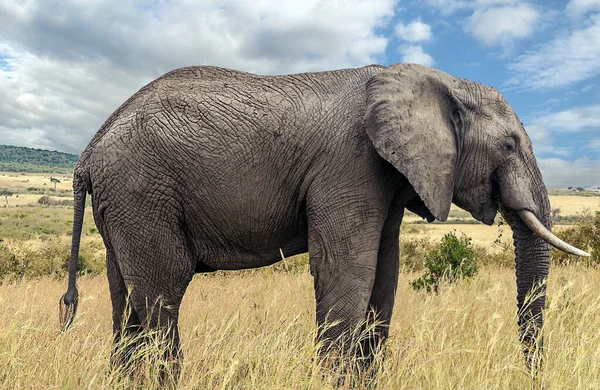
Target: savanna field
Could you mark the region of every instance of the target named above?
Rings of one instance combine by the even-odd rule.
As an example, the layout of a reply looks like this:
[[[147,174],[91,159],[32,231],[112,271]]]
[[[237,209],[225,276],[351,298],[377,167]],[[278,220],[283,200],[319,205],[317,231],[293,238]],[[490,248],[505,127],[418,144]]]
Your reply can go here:
[[[418,217],[407,215],[401,231],[402,270],[385,358],[375,379],[378,389],[600,389],[600,268],[592,262],[600,256],[600,245],[585,247],[581,240],[600,231],[595,212],[600,210],[600,196],[571,192],[551,192],[556,232],[568,241],[594,253],[588,263],[553,252],[544,332],[546,353],[541,370],[534,379],[525,368],[517,333],[516,292],[510,228],[500,220],[491,228],[475,222],[469,214],[453,207],[448,224],[423,224]],[[12,193],[0,199],[0,389],[77,389],[130,388],[137,383],[141,389],[158,385],[152,363],[147,364],[138,378],[129,379],[107,369],[112,345],[111,308],[104,264],[104,247],[87,208],[80,255],[79,308],[73,327],[64,334],[58,330],[58,300],[66,289],[66,264],[69,254],[72,219],[71,174],[59,174],[51,182],[49,174],[0,172],[0,188]],[[184,357],[179,388],[187,389],[301,389],[366,388],[367,383],[338,382],[339,373],[321,366],[316,358],[313,283],[307,264],[306,254],[257,270],[196,275],[182,302],[180,325]],[[422,274],[424,256],[438,245],[442,236],[451,231],[471,237],[479,271],[473,278],[441,286],[438,295],[414,290],[409,283]]]

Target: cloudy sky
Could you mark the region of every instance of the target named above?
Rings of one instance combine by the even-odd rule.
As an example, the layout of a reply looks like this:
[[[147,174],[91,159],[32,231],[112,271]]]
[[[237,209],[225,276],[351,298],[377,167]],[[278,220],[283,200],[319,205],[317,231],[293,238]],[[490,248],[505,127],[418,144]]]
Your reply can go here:
[[[549,0],[203,0],[45,0],[0,0],[0,143],[80,153],[103,122],[120,104],[146,83],[172,69],[183,66],[209,64],[264,74],[274,74],[332,69],[377,63],[386,65],[399,62],[415,62],[435,67],[454,75],[497,87],[513,106],[530,134],[547,185],[552,188],[600,185],[600,0],[553,1]]]

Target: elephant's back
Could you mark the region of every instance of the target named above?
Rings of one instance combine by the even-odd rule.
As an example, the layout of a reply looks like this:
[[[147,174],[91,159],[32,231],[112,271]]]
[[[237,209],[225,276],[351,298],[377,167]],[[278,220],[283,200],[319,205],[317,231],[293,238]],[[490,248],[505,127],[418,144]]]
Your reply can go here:
[[[326,101],[328,97],[344,95],[352,91],[353,87],[364,87],[367,81],[374,75],[384,70],[385,67],[378,65],[370,65],[365,67],[325,71],[278,75],[260,75],[247,72],[212,66],[193,66],[176,69],[160,77],[149,84],[152,88],[177,94],[187,93],[194,94],[202,93],[214,95],[227,95],[233,93],[239,96],[247,95],[253,97],[286,95],[288,99],[296,100],[300,102],[316,97]]]
[[[183,82],[197,81],[209,83],[211,82],[238,83],[252,82],[282,84],[296,82],[301,79],[311,80],[313,81],[333,79],[348,80],[355,79],[355,82],[362,78],[367,79],[387,68],[380,65],[369,65],[364,67],[311,72],[305,72],[289,74],[271,75],[264,75],[247,72],[214,66],[192,66],[175,69],[158,78],[149,84],[176,81],[185,81]]]
[[[217,67],[196,66],[174,70],[148,84],[126,101],[103,125],[80,158],[82,170],[90,171],[96,189],[101,191],[100,181],[105,182],[101,187],[110,188],[119,187],[131,188],[132,177],[151,186],[153,174],[159,174],[165,180],[176,176],[192,186],[197,184],[203,188],[229,188],[232,182],[249,185],[258,172],[277,186],[293,188],[292,183],[279,182],[279,172],[286,172],[294,168],[298,173],[328,152],[331,144],[320,141],[340,134],[332,132],[331,123],[335,123],[337,129],[350,128],[361,124],[364,107],[364,85],[371,76],[385,68],[374,66],[334,71],[275,76],[264,76]],[[227,175],[231,176],[227,183],[219,182],[207,187],[207,180]],[[115,178],[119,177],[128,183],[118,183],[108,179],[108,171]],[[187,188],[190,192],[201,191],[197,188]]]
[[[271,98],[269,104],[272,108],[286,100],[293,101],[293,105],[304,104],[304,100],[327,100],[327,96],[352,93],[350,86],[362,86],[369,78],[386,68],[379,65],[370,65],[366,67],[318,72],[312,72],[284,75],[259,75],[247,72],[212,66],[191,66],[173,70],[154,80],[143,87],[122,104],[102,125],[81,155],[81,159],[87,159],[94,148],[103,137],[114,128],[114,124],[125,116],[141,112],[148,101],[160,102],[157,96],[172,98],[183,97],[193,101],[199,98],[210,99],[217,96],[237,95],[237,100],[244,96],[249,100],[261,100],[261,98]],[[284,104],[283,110],[289,108]],[[278,100],[278,96],[284,98]]]

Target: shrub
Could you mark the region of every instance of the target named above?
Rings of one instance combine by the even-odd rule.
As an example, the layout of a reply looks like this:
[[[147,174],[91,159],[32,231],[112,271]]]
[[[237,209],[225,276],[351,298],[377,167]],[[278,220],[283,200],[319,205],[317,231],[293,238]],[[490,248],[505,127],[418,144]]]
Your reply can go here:
[[[0,244],[0,281],[15,281],[46,276],[64,277],[68,272],[68,266],[70,255],[70,244],[56,236],[52,236],[45,240],[41,240],[43,244],[33,247],[25,241],[12,239],[7,245]],[[78,259],[78,274],[97,274],[105,271],[105,254],[102,241],[97,240],[89,242],[81,248],[81,253]]]
[[[18,262],[15,255],[11,252],[9,248],[3,245],[0,245],[0,280],[4,278],[7,275],[11,274],[15,272],[15,266],[18,265]],[[18,273],[21,270],[17,270]]]
[[[26,276],[31,268],[32,259],[26,256],[19,256],[12,251],[8,246],[0,245],[0,280],[7,278],[11,280],[19,280]]]
[[[573,226],[560,230],[555,233],[559,238],[568,243],[591,254],[590,258],[585,258],[574,256],[553,248],[552,251],[552,259],[555,264],[560,265],[566,265],[574,263],[581,264],[587,266],[600,267],[600,212],[596,211],[593,215],[588,209],[578,216],[578,218]]]
[[[512,243],[501,242],[499,243],[495,243],[496,250],[491,250],[488,248],[481,246],[477,246],[474,248],[477,254],[477,261],[480,266],[490,267],[515,268],[515,260],[514,247]]]
[[[439,249],[435,249],[427,253],[425,257],[425,272],[423,276],[411,282],[413,289],[418,290],[425,290],[428,292],[434,291],[437,295],[439,288],[441,282],[452,283],[464,278],[469,278],[475,275],[478,271],[476,263],[476,254],[471,244],[471,238],[463,235],[459,238],[453,233],[448,233],[443,237]]]
[[[77,273],[80,275],[88,274],[94,272],[88,266],[88,265],[85,259],[82,255],[78,255],[77,269]],[[69,269],[70,257],[70,255],[63,257],[63,263],[61,267],[63,272],[68,273]]]
[[[436,247],[431,242],[428,237],[408,238],[400,239],[400,263],[402,271],[411,272],[423,270],[423,260],[428,252]]]
[[[44,195],[38,199],[38,203],[43,206],[49,207],[53,201],[53,199],[47,195]]]

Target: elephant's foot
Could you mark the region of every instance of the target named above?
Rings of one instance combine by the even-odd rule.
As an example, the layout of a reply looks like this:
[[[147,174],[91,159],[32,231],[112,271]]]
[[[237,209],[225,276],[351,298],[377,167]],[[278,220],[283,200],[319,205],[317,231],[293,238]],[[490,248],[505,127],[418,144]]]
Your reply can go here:
[[[112,385],[123,384],[135,384],[145,388],[176,388],[179,380],[183,355],[180,348],[178,340],[173,340],[171,332],[167,332],[146,329],[120,337],[116,336],[110,359],[110,368]]]
[[[349,332],[335,338],[327,338],[327,332],[320,332],[318,351],[318,356],[323,375],[328,376],[335,387],[348,385],[352,388],[375,388],[379,373],[382,367],[385,355],[385,347],[383,343],[384,338],[380,337],[377,325],[365,323],[357,327],[355,331]]]

